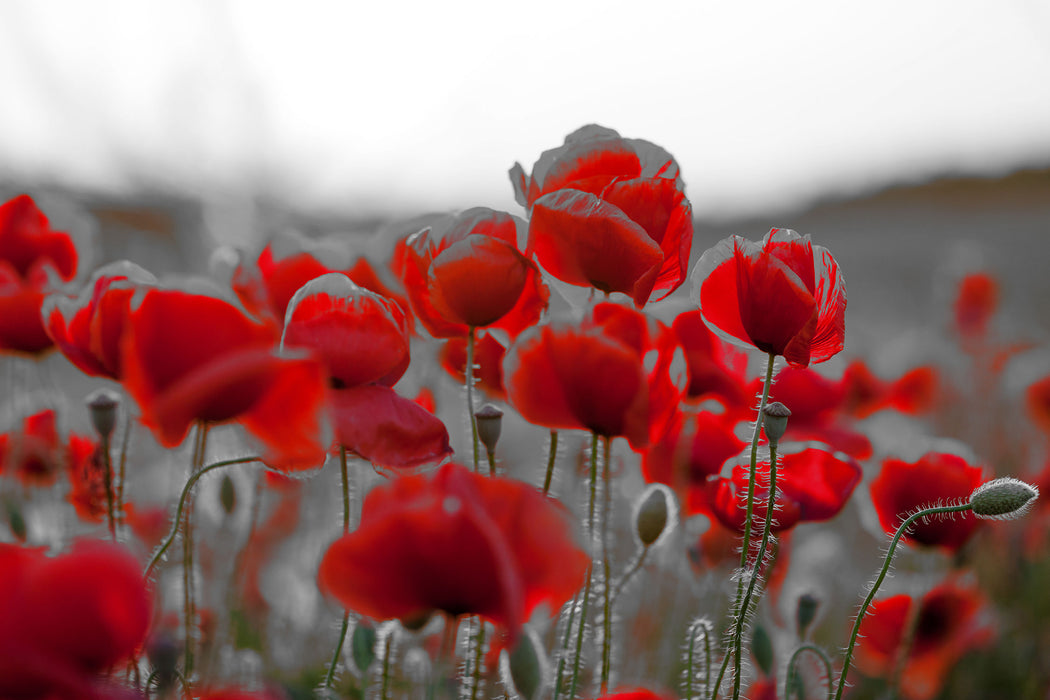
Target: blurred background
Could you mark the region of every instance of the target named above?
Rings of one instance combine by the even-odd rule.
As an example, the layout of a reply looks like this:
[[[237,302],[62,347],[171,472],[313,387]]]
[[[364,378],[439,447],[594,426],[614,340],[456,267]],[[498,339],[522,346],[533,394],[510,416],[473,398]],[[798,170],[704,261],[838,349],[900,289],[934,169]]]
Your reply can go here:
[[[659,144],[678,157],[698,221],[694,256],[731,232],[757,239],[772,225],[794,228],[835,251],[849,279],[853,318],[866,318],[874,330],[917,311],[940,271],[983,266],[1018,282],[1004,290],[1004,306],[1015,304],[1050,329],[1050,305],[1031,302],[1050,295],[1042,254],[1050,225],[1050,6],[1045,0],[886,1],[877,3],[663,2],[641,12],[636,2],[420,3],[253,2],[248,0],[49,2],[13,1],[0,5],[0,195],[33,194],[58,227],[94,232],[98,261],[129,257],[158,272],[200,269],[218,243],[257,249],[276,232],[374,231],[380,222],[480,204],[521,214],[506,173],[518,161],[529,171],[542,151],[560,145],[565,135],[591,121]]]

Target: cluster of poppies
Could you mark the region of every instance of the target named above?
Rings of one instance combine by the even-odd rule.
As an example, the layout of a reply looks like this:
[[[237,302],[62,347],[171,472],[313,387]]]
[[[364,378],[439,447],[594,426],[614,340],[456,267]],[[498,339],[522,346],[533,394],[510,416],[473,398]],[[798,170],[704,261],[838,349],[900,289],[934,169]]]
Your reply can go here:
[[[303,476],[341,461],[345,516],[342,536],[331,534],[308,575],[320,593],[346,609],[341,635],[353,627],[352,663],[337,649],[324,683],[343,682],[361,692],[375,675],[384,698],[407,645],[416,645],[437,672],[453,671],[457,634],[467,639],[462,682],[477,691],[494,680],[530,699],[547,689],[573,694],[580,675],[601,692],[643,685],[618,697],[658,697],[673,681],[619,673],[613,657],[641,653],[651,641],[625,639],[613,608],[633,576],[682,576],[670,553],[655,570],[639,571],[650,547],[666,547],[678,513],[695,576],[727,576],[753,526],[780,538],[776,558],[754,563],[775,595],[794,569],[794,529],[835,519],[856,537],[868,531],[873,552],[910,515],[927,506],[964,502],[994,471],[967,451],[939,443],[907,455],[875,429],[886,416],[951,436],[951,407],[964,399],[961,387],[937,364],[918,365],[885,380],[856,357],[835,377],[813,369],[845,348],[845,278],[831,252],[790,229],[773,228],[758,242],[733,235],[691,261],[696,232],[679,165],[664,148],[591,124],[542,154],[529,175],[516,163],[509,175],[524,216],[479,207],[384,229],[361,256],[358,239],[275,238],[256,253],[241,251],[226,274],[164,282],[128,260],[103,265],[79,285],[78,250],[24,194],[0,205],[0,353],[38,361],[54,350],[80,372],[130,397],[128,433],[170,451],[192,441],[192,466],[182,495],[158,494],[152,509],[129,496],[151,466],[135,462],[113,437],[116,401],[92,401],[95,437],[62,430],[65,406],[36,406],[0,428],[0,488],[11,542],[0,545],[0,698],[142,697],[144,671],[208,697],[265,697],[209,683],[214,662],[195,675],[194,646],[206,657],[254,636],[215,633],[207,609],[197,610],[194,552],[211,545],[193,540],[192,488],[207,470],[209,434],[230,430],[248,448],[237,461],[264,464],[254,496],[237,498],[234,481],[225,477],[221,503],[227,515],[250,508],[236,593],[257,639],[269,612],[260,581],[282,562],[277,548],[304,521]],[[910,700],[934,698],[961,655],[994,639],[990,602],[966,572],[967,551],[984,524],[971,513],[919,522],[903,536],[909,546],[942,558],[943,579],[921,591],[884,597],[864,621],[857,670],[893,684]],[[994,344],[995,278],[977,273],[962,279],[953,312],[956,349],[994,382],[1027,346]],[[750,697],[777,697],[777,670],[813,632],[800,613],[798,628],[762,612],[758,629],[781,628],[776,652],[754,651],[759,668]],[[80,521],[49,556],[26,513],[45,499],[25,499],[29,490],[62,495]],[[496,449],[504,411],[549,440],[550,455]],[[1023,404],[1036,430],[1050,437],[1050,376],[1032,376]],[[754,427],[756,396],[787,406],[786,433],[767,439]],[[175,537],[184,541],[181,590],[155,575]],[[726,600],[695,600],[675,617],[716,616]],[[367,488],[352,519],[347,461]],[[465,385],[470,439],[458,438]],[[608,528],[630,521],[636,537],[620,538]],[[753,358],[768,357],[768,377],[755,376]],[[597,663],[581,648],[588,637],[601,649]],[[183,646],[172,661],[163,651],[172,638]],[[560,613],[560,633],[540,635]],[[578,503],[576,486],[587,483],[591,496]],[[473,392],[500,408],[479,409]],[[590,436],[560,445],[559,434]],[[642,482],[663,485],[638,497]],[[1027,540],[1029,556],[1048,545]],[[111,543],[97,530],[108,520]],[[444,635],[441,650],[427,640]]]

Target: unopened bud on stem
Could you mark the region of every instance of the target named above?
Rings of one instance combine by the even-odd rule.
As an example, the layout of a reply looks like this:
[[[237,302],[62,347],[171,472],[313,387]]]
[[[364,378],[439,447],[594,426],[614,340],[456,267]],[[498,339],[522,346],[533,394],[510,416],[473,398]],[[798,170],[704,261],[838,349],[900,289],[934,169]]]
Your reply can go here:
[[[646,547],[653,545],[669,528],[667,524],[675,518],[673,495],[665,484],[653,483],[648,486],[639,499],[634,519],[636,533],[642,545]]]
[[[1010,477],[1001,477],[985,483],[974,490],[969,499],[973,514],[979,518],[1005,520],[1017,519],[1025,515],[1039,495],[1038,489],[1034,486]]]
[[[766,405],[763,410],[763,425],[766,436],[771,445],[777,445],[785,432],[791,412],[783,403],[777,402],[771,402]]]

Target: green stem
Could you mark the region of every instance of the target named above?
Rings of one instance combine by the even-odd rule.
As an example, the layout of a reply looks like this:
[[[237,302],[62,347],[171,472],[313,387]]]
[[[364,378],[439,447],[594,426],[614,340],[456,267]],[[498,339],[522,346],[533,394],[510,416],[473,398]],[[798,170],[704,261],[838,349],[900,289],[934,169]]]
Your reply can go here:
[[[129,446],[132,423],[131,411],[125,407],[124,433],[123,431],[119,462],[116,492],[116,503],[115,508],[119,526],[123,526],[125,521],[124,506],[124,498],[127,456]]]
[[[558,440],[558,432],[555,430],[550,430],[550,445],[547,466],[542,491],[544,495],[548,495],[550,488],[556,460]]]
[[[474,654],[472,664],[471,691],[470,700],[478,700],[481,689],[481,680],[484,661],[485,623],[480,616],[476,618],[477,631],[474,635]]]
[[[696,698],[701,698],[707,695],[710,681],[711,660],[710,625],[704,618],[694,619],[687,631],[688,641],[687,665],[684,689],[686,693],[687,700],[692,700]],[[701,633],[703,637],[704,651],[704,660],[702,686],[694,691],[694,684],[697,679],[697,675],[695,671],[696,659],[695,660],[697,640]]]
[[[563,683],[565,662],[569,652],[569,646],[572,636],[573,625],[576,615],[578,605],[577,596],[574,595],[568,614],[568,618],[564,632],[558,666],[555,678],[552,700],[558,700],[561,689]]]
[[[588,567],[581,608],[573,665],[573,670],[569,695],[570,700],[576,697],[586,625],[586,618],[594,573],[593,564]],[[593,433],[591,442],[590,463],[590,485],[588,515],[588,535],[592,544],[596,533],[595,511],[596,507],[598,475],[598,445],[599,437],[597,433]]]
[[[383,656],[381,684],[380,700],[388,700],[389,696],[390,672],[390,658],[393,653],[394,637],[397,631],[397,626],[390,626],[386,640],[386,648]]]
[[[184,675],[188,683],[192,684],[195,658],[196,618],[194,571],[193,502],[187,499],[183,514],[183,571],[184,615]],[[208,426],[203,421],[198,423],[190,473],[190,480],[201,470],[206,449]]]
[[[834,698],[840,700],[844,689],[854,650],[862,621],[868,610],[887,574],[898,543],[910,527],[919,519],[945,514],[966,512],[973,508],[968,502],[959,505],[933,507],[918,511],[902,522],[890,543],[883,566],[860,608],[852,629],[844,660],[843,666]]]
[[[346,448],[340,444],[340,461],[343,508],[343,535],[349,534],[350,522],[350,493],[347,454]],[[332,659],[329,665],[322,687],[326,690],[331,690],[349,626],[350,612],[346,609],[342,619],[340,632]]]
[[[465,373],[465,381],[467,394],[468,418],[471,427],[473,454],[473,465],[475,473],[480,470],[479,447],[479,439],[476,420],[474,413],[473,389],[474,379],[474,361],[476,330],[472,325],[468,331],[467,354]]]
[[[902,637],[896,654],[887,689],[886,700],[895,700],[904,670],[914,642],[921,613],[922,603],[921,598],[916,598],[909,609]]]
[[[601,543],[603,582],[602,588],[603,596],[603,618],[600,682],[599,688],[601,696],[607,694],[611,668],[612,603],[611,576],[611,567],[608,538],[609,522],[611,514],[611,492],[610,475],[611,441],[607,436],[603,438],[602,490],[603,510],[600,522],[600,539]]]
[[[791,692],[798,674],[797,665],[800,656],[807,651],[817,656],[823,664],[825,672],[825,676],[827,687],[827,700],[831,700],[832,694],[831,680],[832,676],[831,662],[826,653],[820,648],[810,644],[804,644],[797,648],[793,653],[789,660],[787,667],[784,691],[784,696],[785,700],[790,700]]]
[[[116,529],[115,506],[115,497],[113,485],[113,476],[112,462],[110,452],[110,441],[109,436],[103,434],[100,438],[100,443],[99,448],[103,462],[103,476],[107,505],[107,519],[109,531],[112,541],[117,542]]]
[[[751,443],[749,476],[740,567],[742,573],[746,573],[750,548],[750,539],[755,489],[755,478],[757,470],[757,449],[764,415],[763,411],[768,400],[775,363],[775,354],[769,354],[758,412]],[[722,680],[727,670],[731,655],[725,654],[712,689],[711,700],[717,700]],[[732,610],[734,619],[739,619],[741,611],[740,604],[744,589],[744,576],[738,582]],[[732,645],[736,648],[736,639]]]
[[[744,630],[751,608],[752,601],[760,575],[760,571],[769,543],[776,498],[777,464],[777,444],[770,441],[769,491],[761,541],[752,572],[748,576],[747,590],[742,600],[734,632],[734,686],[733,699],[738,700],[741,688],[742,648]]]
[[[643,566],[647,555],[650,550],[650,545],[643,545],[639,553],[621,576],[613,589],[611,597],[613,605],[626,584]]]

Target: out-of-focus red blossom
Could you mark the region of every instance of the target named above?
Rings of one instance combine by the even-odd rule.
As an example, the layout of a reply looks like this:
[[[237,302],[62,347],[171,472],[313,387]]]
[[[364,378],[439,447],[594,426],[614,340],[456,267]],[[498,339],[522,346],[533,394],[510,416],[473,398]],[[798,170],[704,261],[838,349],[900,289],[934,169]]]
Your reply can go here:
[[[692,209],[685,195],[677,163],[667,151],[644,140],[621,138],[616,131],[592,124],[581,128],[566,137],[564,146],[543,152],[529,178],[517,162],[509,172],[517,201],[531,213],[528,250],[551,275],[569,284],[628,294],[638,307],[646,303],[653,292],[663,292],[662,299],[679,287],[685,280],[693,236]]]
[[[860,631],[863,641],[856,649],[855,668],[867,676],[889,678],[899,660],[899,652],[913,607],[919,605],[914,636],[901,672],[899,690],[906,700],[929,700],[938,695],[949,672],[966,653],[986,646],[994,640],[995,630],[988,604],[983,595],[973,585],[950,579],[931,590],[917,601],[911,596],[903,594],[877,600],[861,624]]]
[[[148,551],[152,551],[162,540],[167,535],[171,525],[171,518],[168,508],[162,505],[143,506],[139,504],[129,502],[124,504],[124,519],[134,536],[140,540]]]
[[[816,522],[829,520],[839,513],[851,496],[862,475],[861,467],[854,459],[843,453],[834,453],[819,447],[800,446],[798,451],[794,446],[782,445],[782,451],[778,453],[777,496],[772,532],[786,531],[801,522]],[[746,513],[745,506],[748,487],[749,455],[742,455],[733,466],[730,477],[719,477],[711,481],[705,489],[710,510],[724,525],[742,532]],[[769,466],[767,461],[759,463],[757,468],[754,516],[760,522],[765,520],[768,496]]]
[[[360,528],[333,543],[323,558],[318,575],[319,587],[350,609],[376,619],[398,618],[409,623],[421,621],[436,610],[452,615],[479,614],[505,629],[512,642],[531,613],[541,603],[555,611],[581,587],[590,558],[578,543],[572,517],[558,502],[548,499],[530,485],[512,479],[483,477],[451,462],[433,474],[401,476],[373,489],[365,498]]]
[[[928,411],[936,404],[940,383],[939,375],[935,367],[923,366],[911,369],[894,381],[888,382],[876,376],[862,359],[856,359],[845,368],[840,384],[840,390],[843,394],[843,410],[850,415],[862,419],[888,407],[909,415],[918,415]]]
[[[964,458],[953,454],[938,452],[928,452],[912,464],[896,457],[884,459],[879,475],[870,483],[870,495],[882,527],[887,534],[895,533],[902,520],[920,508],[966,500],[975,489],[989,477],[983,467],[969,464]],[[928,522],[916,521],[905,536],[906,541],[926,546],[938,546],[952,553],[962,547],[979,527],[980,521],[967,511],[950,518],[932,519]]]
[[[105,484],[105,464],[101,447],[97,442],[87,437],[71,434],[69,438],[68,459],[67,468],[71,486],[67,499],[74,507],[78,517],[87,522],[101,522],[107,517],[108,505]]]
[[[56,290],[61,281],[70,281],[77,272],[78,255],[69,234],[52,230],[47,218],[28,195],[20,195],[0,205],[0,352],[13,352],[37,355],[53,347],[53,342],[46,332],[41,317],[41,307],[46,295]]]
[[[51,409],[46,409],[23,418],[21,430],[0,434],[0,474],[4,473],[13,474],[24,484],[32,486],[48,486],[53,484],[67,462],[67,447],[62,444],[57,428],[55,412]]]
[[[418,405],[429,413],[436,414],[437,410],[437,403],[433,391],[428,387],[422,387],[417,394],[412,400]]]
[[[152,274],[129,261],[118,261],[98,269],[78,299],[56,294],[46,298],[41,311],[47,332],[58,348],[75,366],[88,375],[121,380],[121,343],[130,311],[131,299],[138,288],[157,283]]]
[[[999,286],[997,281],[991,274],[984,272],[974,272],[966,275],[961,279],[953,305],[955,331],[965,340],[979,340],[987,335],[988,325],[998,306],[999,298]]]
[[[299,523],[302,512],[303,496],[303,482],[274,472],[266,472],[267,494],[266,518],[252,531],[244,547],[238,575],[238,601],[247,614],[261,617],[269,607],[260,584],[263,574],[281,543],[287,540],[289,533],[294,531]],[[269,506],[271,498],[277,502]]]
[[[483,334],[478,336],[475,343],[474,356],[475,369],[474,374],[476,386],[484,391],[491,399],[506,400],[506,391],[503,384],[502,363],[507,350],[492,334]],[[440,361],[443,368],[460,383],[465,382],[465,371],[467,359],[467,340],[463,338],[451,338],[444,343],[440,352]]]
[[[0,630],[0,698],[102,697],[102,674],[131,656],[144,640],[150,618],[151,602],[138,561],[122,546],[102,541],[80,540],[66,553],[49,558],[40,550],[0,543]]]
[[[777,683],[777,679],[763,676],[751,682],[746,696],[751,700],[778,700]]]
[[[194,423],[240,422],[267,447],[264,461],[277,468],[292,469],[312,467],[323,463],[326,450],[323,443],[321,418],[325,394],[324,368],[315,358],[282,356],[277,353],[278,331],[273,325],[252,320],[234,305],[219,298],[170,289],[147,289],[137,309],[132,311],[123,349],[124,385],[142,410],[142,419],[165,448],[180,445]]]
[[[666,694],[659,694],[653,691],[646,689],[632,689],[628,690],[620,690],[599,696],[606,700],[670,700],[673,696]]]
[[[687,546],[687,555],[696,575],[704,575],[723,564],[729,563],[736,566],[739,562],[740,533],[722,524],[708,509],[707,515],[696,515],[697,520],[701,518],[707,523],[706,528]]]
[[[773,228],[759,245],[737,236],[728,237],[702,255],[694,274],[699,283],[700,309],[708,326],[730,342],[755,347],[764,352],[785,357],[791,366],[800,367],[827,360],[843,348],[844,341],[846,297],[845,282],[838,265],[827,249],[812,244],[809,238],[791,230]]]
[[[288,696],[278,689],[272,688],[261,691],[250,691],[234,687],[227,687],[223,688],[213,688],[204,691],[199,700],[287,700]]]
[[[735,419],[727,415],[703,411],[696,413],[679,415],[668,431],[643,454],[641,466],[643,476],[647,482],[662,482],[674,489],[683,505],[684,516],[708,511],[703,490],[709,477],[718,475],[725,461],[741,452],[746,443],[735,434]]]
[[[418,404],[395,393],[391,386],[401,378],[410,363],[408,330],[405,315],[396,302],[359,287],[343,274],[330,273],[310,281],[297,292],[289,304],[282,343],[286,347],[306,348],[322,359],[329,376],[328,407],[339,445],[377,465],[391,467],[413,467],[440,460],[451,453],[447,430],[441,421]]]
[[[504,361],[504,381],[509,402],[528,422],[554,429],[584,429],[605,437],[626,437],[635,449],[645,449],[654,437],[663,433],[672,419],[682,392],[671,379],[670,366],[676,345],[673,334],[665,327],[653,327],[653,322],[638,311],[615,304],[599,304],[581,325],[554,324],[533,329],[522,335],[510,348]],[[646,364],[652,351],[656,356],[650,367]]]
[[[518,248],[519,229],[524,227],[523,220],[506,213],[479,207],[433,221],[431,226],[411,236],[400,250],[398,264],[413,312],[432,336],[442,338],[467,336],[470,328],[495,327],[505,330],[513,337],[538,321],[547,306],[549,293],[535,266]]]
[[[873,449],[869,439],[863,434],[852,429],[844,419],[843,409],[845,396],[841,386],[810,369],[788,366],[778,373],[771,391],[771,398],[784,404],[791,410],[791,416],[783,439],[800,442],[812,440],[822,442],[859,460],[867,459],[872,455]]]
[[[1034,424],[1048,436],[1050,436],[1050,375],[1031,383],[1025,391],[1026,405],[1030,417]]]
[[[716,398],[732,411],[750,411],[754,395],[748,382],[746,354],[724,342],[707,327],[698,309],[677,314],[672,326],[685,353],[689,379],[686,394],[688,400],[695,401]]]

